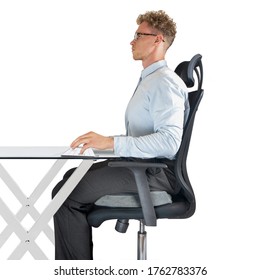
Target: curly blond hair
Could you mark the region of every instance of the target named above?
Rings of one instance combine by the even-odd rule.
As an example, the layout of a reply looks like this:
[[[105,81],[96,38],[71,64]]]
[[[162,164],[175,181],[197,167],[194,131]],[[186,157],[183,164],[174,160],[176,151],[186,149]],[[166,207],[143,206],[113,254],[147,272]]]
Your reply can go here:
[[[149,11],[144,14],[140,14],[137,19],[136,21],[139,26],[142,22],[147,22],[151,27],[157,30],[163,34],[169,46],[174,42],[175,36],[177,32],[176,27],[176,23],[162,10],[158,10],[160,11]]]

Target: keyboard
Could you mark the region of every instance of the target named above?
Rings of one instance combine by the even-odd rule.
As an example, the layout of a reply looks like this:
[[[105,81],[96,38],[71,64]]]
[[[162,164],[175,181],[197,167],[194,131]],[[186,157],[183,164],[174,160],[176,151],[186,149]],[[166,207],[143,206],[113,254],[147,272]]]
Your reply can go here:
[[[95,157],[95,155],[92,149],[90,148],[86,149],[83,154],[80,154],[81,148],[82,147],[79,147],[74,149],[70,148],[63,153],[62,156],[73,156],[71,157],[76,156],[74,157],[80,156],[84,156]]]

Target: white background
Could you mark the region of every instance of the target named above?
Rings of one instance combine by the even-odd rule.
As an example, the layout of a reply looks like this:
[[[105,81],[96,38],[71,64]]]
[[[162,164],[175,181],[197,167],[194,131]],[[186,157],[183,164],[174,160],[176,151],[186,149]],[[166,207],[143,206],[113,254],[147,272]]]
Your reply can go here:
[[[209,273],[203,279],[234,279],[240,276],[257,280],[257,258],[259,254],[259,190],[258,169],[259,149],[258,118],[259,42],[258,38],[260,22],[256,1],[159,0],[155,1],[120,0],[72,1],[67,0],[27,1],[0,0],[0,109],[1,130],[0,145],[44,145],[57,146],[69,145],[74,138],[90,130],[106,135],[124,133],[124,110],[138,80],[142,68],[141,63],[132,60],[130,43],[137,27],[135,20],[138,15],[149,10],[164,9],[177,23],[178,31],[176,39],[167,56],[168,65],[174,69],[179,62],[190,59],[196,52],[203,55],[205,95],[197,115],[188,161],[189,174],[197,199],[197,211],[192,218],[185,220],[160,220],[157,228],[148,228],[148,263],[187,266],[207,266]],[[107,222],[93,231],[95,264],[111,264],[123,259],[132,264],[136,257],[136,235],[138,223],[132,222],[126,235],[114,232],[114,222]],[[24,163],[23,167],[17,163],[5,162],[20,185],[30,194],[30,187],[36,183],[50,163]],[[10,275],[24,273],[29,262],[4,262],[18,238],[12,235],[12,240],[0,250],[1,265]],[[35,262],[40,279],[45,279],[52,274],[46,267],[55,266],[55,262]],[[53,259],[53,248],[44,240],[38,240],[46,243],[46,253]],[[10,203],[15,211],[19,204],[10,196]],[[6,224],[0,216],[0,232]],[[6,196],[2,183],[0,194]],[[31,261],[31,255],[26,255],[23,259]],[[10,270],[15,264],[19,269]],[[29,179],[26,172],[34,175]],[[41,272],[41,266],[46,268]],[[50,189],[46,201],[50,196]]]

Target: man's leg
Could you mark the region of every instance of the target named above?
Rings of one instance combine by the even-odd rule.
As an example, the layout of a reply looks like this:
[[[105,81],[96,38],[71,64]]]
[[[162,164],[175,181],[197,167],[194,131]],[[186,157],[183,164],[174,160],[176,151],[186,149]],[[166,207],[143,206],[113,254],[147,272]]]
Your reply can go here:
[[[76,187],[69,197],[60,208],[54,216],[55,242],[55,259],[93,259],[92,231],[87,221],[87,216],[94,202],[99,198],[106,194],[112,194],[126,192],[137,192],[134,179],[132,172],[125,168],[111,168],[107,166],[107,161],[98,163],[94,164]],[[65,183],[75,169],[70,169],[64,176],[63,180],[57,184],[53,191],[53,197]]]
[[[86,217],[87,214],[92,205],[87,205],[81,204],[69,199],[67,199],[54,216],[55,243],[55,260],[89,260],[93,259],[92,229],[88,224]]]

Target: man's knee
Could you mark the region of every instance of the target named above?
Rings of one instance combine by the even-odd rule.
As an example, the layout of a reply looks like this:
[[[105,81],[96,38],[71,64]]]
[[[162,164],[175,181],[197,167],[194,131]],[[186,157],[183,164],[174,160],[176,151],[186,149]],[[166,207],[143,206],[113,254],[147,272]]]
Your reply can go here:
[[[64,184],[66,182],[63,180],[61,181],[53,188],[52,193],[52,200],[54,198],[56,194],[57,194]]]
[[[52,191],[52,200],[59,191],[65,183],[75,170],[77,168],[73,168],[69,170],[64,174],[63,179],[63,180],[58,183],[54,188]]]

